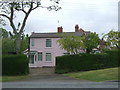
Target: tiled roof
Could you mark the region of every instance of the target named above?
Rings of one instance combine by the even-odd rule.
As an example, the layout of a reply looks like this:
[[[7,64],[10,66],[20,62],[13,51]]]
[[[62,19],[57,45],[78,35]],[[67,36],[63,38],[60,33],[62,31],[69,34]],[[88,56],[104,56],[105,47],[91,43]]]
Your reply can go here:
[[[31,33],[33,34],[29,37],[32,38],[60,38],[61,36],[59,35],[63,33],[72,34],[78,36],[82,36],[84,34],[88,35],[90,32],[91,31],[87,31],[83,32],[69,32],[55,33]]]

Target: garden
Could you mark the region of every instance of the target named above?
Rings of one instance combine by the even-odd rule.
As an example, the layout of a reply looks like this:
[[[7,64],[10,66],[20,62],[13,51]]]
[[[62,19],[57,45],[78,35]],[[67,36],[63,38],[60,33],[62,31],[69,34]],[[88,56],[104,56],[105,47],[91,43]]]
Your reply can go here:
[[[27,76],[29,73],[29,67],[28,65],[29,61],[26,55],[25,56],[23,52],[28,46],[28,35],[26,35],[22,34],[21,43],[21,48],[18,54],[17,52],[16,54],[15,41],[16,36],[12,33],[9,30],[9,32],[6,30],[2,28],[0,28],[0,30],[2,33],[2,77],[0,77],[0,81],[13,81],[20,80],[26,78],[27,78]]]

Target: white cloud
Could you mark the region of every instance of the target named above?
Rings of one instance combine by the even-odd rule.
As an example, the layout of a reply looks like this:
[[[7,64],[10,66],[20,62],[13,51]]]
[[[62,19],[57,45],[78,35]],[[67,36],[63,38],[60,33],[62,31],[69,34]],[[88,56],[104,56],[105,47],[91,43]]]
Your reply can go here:
[[[118,1],[120,0],[61,0],[60,3],[60,7],[61,5],[62,9],[56,12],[57,11],[49,11],[46,9],[40,9],[42,8],[37,9],[31,13],[29,18],[27,22],[28,22],[25,29],[27,31],[25,32],[30,34],[32,31],[37,32],[54,32],[58,31],[56,29],[58,25],[57,21],[59,20],[60,21],[59,25],[63,26],[64,30],[64,31],[68,32],[69,31],[74,31],[74,28],[75,24],[79,24],[79,26],[86,30],[88,30],[96,32],[100,34],[103,33],[108,32],[108,30],[113,29],[118,29],[118,6]]]

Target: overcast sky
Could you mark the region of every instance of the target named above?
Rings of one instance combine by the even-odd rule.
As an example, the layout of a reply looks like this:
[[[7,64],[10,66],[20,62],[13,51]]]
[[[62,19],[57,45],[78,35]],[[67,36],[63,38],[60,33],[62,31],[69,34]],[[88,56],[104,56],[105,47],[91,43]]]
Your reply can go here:
[[[120,0],[60,0],[60,2],[59,6],[60,6],[63,8],[58,11],[49,11],[46,9],[42,9],[40,8],[33,11],[30,15],[27,21],[27,23],[25,29],[25,33],[31,34],[31,32],[57,32],[57,27],[62,25],[64,33],[65,32],[74,32],[74,28],[77,23],[81,29],[82,28],[86,31],[90,31],[95,32],[99,34],[100,37],[102,33],[106,33],[112,29],[117,30],[118,30],[118,1]],[[21,20],[22,16],[19,12],[19,19],[17,16],[16,21]],[[5,28],[10,29],[8,24]],[[58,25],[58,21],[59,19],[59,23]]]

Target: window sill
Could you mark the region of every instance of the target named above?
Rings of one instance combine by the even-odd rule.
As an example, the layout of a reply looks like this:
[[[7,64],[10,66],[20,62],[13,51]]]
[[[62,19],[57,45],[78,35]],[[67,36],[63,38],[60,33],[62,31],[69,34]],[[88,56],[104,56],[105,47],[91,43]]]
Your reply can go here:
[[[45,49],[52,49],[52,47],[45,47]]]
[[[52,61],[45,61],[45,63],[52,63]]]

